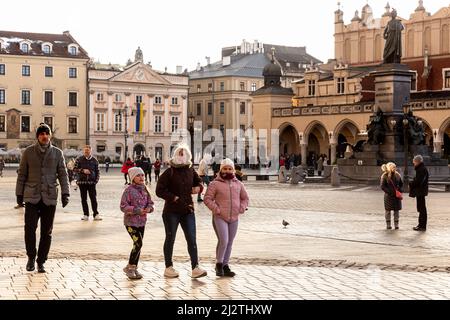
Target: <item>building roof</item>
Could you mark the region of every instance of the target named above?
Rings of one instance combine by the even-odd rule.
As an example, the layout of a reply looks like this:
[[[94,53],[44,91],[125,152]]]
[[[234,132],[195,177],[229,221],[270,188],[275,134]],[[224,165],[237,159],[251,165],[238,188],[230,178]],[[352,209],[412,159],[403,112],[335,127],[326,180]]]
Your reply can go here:
[[[0,31],[0,39],[1,47],[0,54],[18,55],[27,56],[42,56],[59,57],[79,59],[89,59],[88,53],[80,46],[76,40],[72,37],[68,31],[61,34],[32,33],[24,32]],[[30,48],[28,53],[23,52],[20,47],[21,41],[26,41],[30,43]],[[71,55],[68,49],[70,44],[74,44],[78,46],[78,55]],[[42,45],[49,42],[52,46],[52,50],[50,54],[43,53]]]
[[[265,86],[250,94],[251,96],[266,95],[285,95],[294,96],[294,91],[290,88],[286,88],[279,86]]]
[[[202,67],[199,71],[196,70],[189,73],[190,79],[196,79],[231,76],[240,77],[263,78],[262,72],[264,68],[270,61],[264,53],[257,53],[255,54],[242,54],[231,56],[231,62],[229,65],[223,66],[222,61],[216,62],[207,66]]]

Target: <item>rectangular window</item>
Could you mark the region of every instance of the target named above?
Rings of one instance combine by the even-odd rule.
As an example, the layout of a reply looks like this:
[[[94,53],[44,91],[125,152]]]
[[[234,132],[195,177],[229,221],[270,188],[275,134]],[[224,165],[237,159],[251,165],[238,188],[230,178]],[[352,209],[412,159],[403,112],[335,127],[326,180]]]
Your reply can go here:
[[[105,121],[105,114],[103,113],[97,113],[96,116],[96,131],[105,131],[105,125],[104,127]]]
[[[116,94],[115,97],[115,101],[117,102],[121,102],[122,100],[122,98],[120,94]]]
[[[103,100],[104,96],[103,93],[97,93],[97,101],[103,101],[104,99]]]
[[[241,115],[245,115],[246,113],[246,103],[244,102],[240,102],[240,113]]]
[[[49,66],[46,66],[45,69],[45,77],[53,77],[53,67]]]
[[[76,107],[77,105],[77,92],[69,92],[69,106],[73,106]]]
[[[22,116],[21,119],[21,132],[27,133],[30,132],[30,116]]]
[[[69,53],[72,55],[77,55],[77,48],[75,46],[71,46],[69,49]]]
[[[220,102],[220,114],[223,115],[225,114],[225,104],[224,102]]]
[[[178,105],[178,97],[172,97],[172,105]]]
[[[200,93],[201,91],[201,84],[197,84],[197,93]]]
[[[122,131],[122,115],[119,113],[115,113],[114,122],[114,131],[118,131],[118,132]]]
[[[178,117],[172,117],[171,127],[171,131],[172,133],[176,131],[177,129],[178,131]]]
[[[160,96],[155,96],[155,98],[154,103],[157,104],[162,104],[162,97]]]
[[[197,103],[196,110],[196,112],[197,116],[201,116],[201,111],[202,107],[201,103]]]
[[[31,94],[30,90],[22,90],[21,99],[22,105],[30,105],[31,103]]]
[[[224,91],[225,90],[225,86],[224,82],[220,82],[220,91]]]
[[[449,71],[445,71],[444,87],[446,89],[450,89],[450,69]]]
[[[161,133],[162,131],[161,120],[161,116],[157,115],[159,116],[155,116],[154,121],[155,119],[154,124],[154,132],[157,133]]]
[[[0,115],[0,132],[5,132],[6,130],[6,120],[4,115]]]
[[[30,66],[28,65],[22,65],[22,76],[30,76]]]
[[[208,115],[212,115],[212,111],[213,107],[212,102],[209,102],[207,106],[207,111]]]
[[[5,104],[5,99],[6,101],[5,96],[5,91],[4,89],[0,89],[0,104]]]
[[[69,68],[69,78],[77,78],[77,68]]]
[[[73,133],[71,134],[77,133],[77,118],[73,117],[69,117],[68,120],[68,133]]]
[[[213,84],[212,83],[208,83],[208,92],[212,92],[213,90]]]
[[[344,94],[345,92],[345,78],[341,77],[340,77],[338,78],[337,79],[337,94]]]
[[[5,67],[5,64],[0,64],[0,75],[5,75],[5,69],[6,71]]]
[[[106,151],[106,146],[104,145],[97,145],[97,153],[100,153]]]
[[[143,99],[144,98],[140,95],[137,95],[136,98],[136,103],[142,103]]]
[[[415,72],[412,74],[411,81],[411,91],[417,91],[417,72]]]
[[[44,117],[44,123],[48,125],[52,130],[53,132],[53,117]]]
[[[240,91],[245,91],[245,82],[240,82]]]
[[[252,83],[251,87],[251,91],[253,92],[257,90],[256,87],[256,83]]]
[[[51,91],[45,91],[44,94],[44,101],[45,99],[44,104],[47,106],[52,106],[53,104],[53,92]]]
[[[309,80],[308,83],[308,95],[311,96],[315,96],[316,86],[316,81],[314,80]]]

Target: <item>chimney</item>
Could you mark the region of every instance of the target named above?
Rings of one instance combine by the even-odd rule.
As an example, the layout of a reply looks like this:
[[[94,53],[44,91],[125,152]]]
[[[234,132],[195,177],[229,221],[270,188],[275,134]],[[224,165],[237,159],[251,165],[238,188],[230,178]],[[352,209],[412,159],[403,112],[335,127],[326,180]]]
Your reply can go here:
[[[64,30],[63,35],[68,36],[70,36],[70,32],[67,30],[68,31],[65,31]]]
[[[210,57],[206,56],[205,58],[207,62],[207,66],[211,65],[210,64]]]
[[[200,71],[201,67],[200,62],[197,63],[196,71]]]
[[[176,74],[181,74],[182,72],[182,66],[178,65],[176,67]]]

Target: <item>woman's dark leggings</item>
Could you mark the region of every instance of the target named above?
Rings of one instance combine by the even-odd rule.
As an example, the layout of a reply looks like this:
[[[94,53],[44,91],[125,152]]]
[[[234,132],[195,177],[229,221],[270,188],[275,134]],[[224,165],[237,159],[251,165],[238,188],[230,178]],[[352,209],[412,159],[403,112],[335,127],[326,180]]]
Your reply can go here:
[[[143,244],[143,239],[144,235],[145,227],[138,227],[126,226],[127,231],[132,239],[133,241],[133,246],[129,259],[129,265],[136,265],[138,264],[141,251]]]

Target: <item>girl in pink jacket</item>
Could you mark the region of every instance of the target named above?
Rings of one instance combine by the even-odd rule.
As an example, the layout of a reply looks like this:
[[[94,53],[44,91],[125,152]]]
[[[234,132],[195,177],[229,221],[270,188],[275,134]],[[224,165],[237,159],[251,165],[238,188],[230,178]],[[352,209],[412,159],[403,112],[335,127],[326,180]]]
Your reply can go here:
[[[229,159],[224,159],[221,163],[220,170],[218,176],[209,186],[205,195],[204,200],[205,205],[213,212],[213,226],[218,239],[216,254],[216,276],[234,277],[235,273],[231,271],[228,265],[231,253],[233,241],[237,233],[239,216],[245,212],[248,206],[249,198],[244,186],[235,176],[235,170],[233,161]]]

